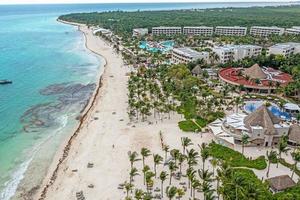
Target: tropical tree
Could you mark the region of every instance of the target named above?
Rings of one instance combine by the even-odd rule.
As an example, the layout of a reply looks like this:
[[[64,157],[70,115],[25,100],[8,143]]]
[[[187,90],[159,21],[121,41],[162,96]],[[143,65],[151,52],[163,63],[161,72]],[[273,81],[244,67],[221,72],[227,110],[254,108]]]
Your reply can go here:
[[[176,196],[177,192],[177,188],[174,186],[168,186],[166,189],[166,194],[169,199],[170,200],[171,200]]]
[[[155,177],[156,177],[157,172],[156,174],[157,166],[157,165],[162,164],[163,158],[158,154],[154,154],[153,157],[154,165],[154,169]]]
[[[215,173],[215,169],[217,166],[219,162],[218,159],[214,158],[210,159],[212,160],[209,160],[212,166],[213,170],[213,176]]]
[[[129,159],[131,167],[132,170],[134,162],[136,162],[140,160],[139,158],[138,160],[138,153],[134,151],[134,152],[129,151],[128,154]]]
[[[145,166],[145,158],[151,155],[150,150],[146,148],[142,148],[141,150],[141,154],[143,163],[143,169]]]
[[[125,181],[124,186],[126,193],[126,198],[130,197],[129,196],[129,191],[132,190],[133,186],[131,183],[126,182]]]
[[[195,198],[195,193],[196,189],[200,189],[201,185],[200,181],[195,177],[191,180],[191,196],[194,200]]]
[[[181,153],[185,155],[186,151],[186,148],[191,145],[193,145],[193,144],[190,138],[186,137],[182,137],[181,139],[181,143],[183,148],[183,153]]]
[[[142,200],[144,195],[144,194],[143,190],[139,189],[136,189],[135,192],[134,198],[137,200]]]
[[[149,170],[150,172],[150,167],[147,165],[145,165],[145,168],[144,166],[142,171],[143,173],[143,182],[145,186],[146,177],[146,174]]]
[[[269,177],[270,166],[272,162],[273,161],[277,159],[277,153],[275,151],[271,150],[269,153],[267,150],[268,165],[268,167],[267,171],[266,176]]]
[[[175,172],[178,167],[176,165],[173,161],[171,161],[168,163],[170,174],[169,185],[171,185],[173,173]]]
[[[244,150],[245,144],[246,146],[249,142],[249,136],[247,134],[243,134],[242,137],[241,141],[242,145],[242,153],[244,156]]]
[[[203,172],[205,168],[205,163],[209,156],[209,151],[206,143],[202,143],[200,147],[201,152],[200,153],[202,160],[203,167],[202,165]]]
[[[146,182],[146,187],[149,194],[150,187],[151,188],[152,188],[154,184],[154,182],[152,178],[155,176],[153,172],[152,171],[148,171],[147,173],[146,171],[146,178],[145,176]]]
[[[279,161],[279,159],[280,161],[282,157],[282,153],[288,154],[287,153],[290,149],[288,147],[288,142],[287,144],[288,138],[288,137],[289,136],[285,135],[283,136],[282,136],[279,142],[278,147],[278,158],[279,158],[277,162],[277,167],[278,169]]]
[[[161,195],[163,199],[163,187],[164,189],[163,184],[164,182],[167,178],[168,174],[164,171],[163,170],[160,174],[161,186]]]
[[[169,147],[168,145],[164,145],[163,148],[164,153],[165,151],[165,162],[167,159],[167,153],[168,153],[170,148]]]
[[[293,152],[291,153],[292,159],[293,157],[294,163],[292,173],[291,178],[293,178],[293,176],[297,167],[298,162],[300,162],[300,150],[299,148],[297,149]]]
[[[177,191],[177,197],[179,200],[185,195],[185,191],[181,188],[178,188]]]
[[[131,185],[132,181],[133,183],[134,177],[139,175],[137,168],[133,167],[130,171],[129,176],[130,174],[130,181],[129,181]]]
[[[186,158],[186,156],[185,155],[180,153],[178,157],[179,167],[179,171],[181,175],[182,173],[182,165]]]

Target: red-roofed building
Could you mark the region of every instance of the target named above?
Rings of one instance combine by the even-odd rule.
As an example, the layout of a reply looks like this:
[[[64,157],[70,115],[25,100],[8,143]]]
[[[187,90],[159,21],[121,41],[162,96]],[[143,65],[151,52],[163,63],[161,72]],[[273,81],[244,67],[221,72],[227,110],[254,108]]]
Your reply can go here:
[[[224,68],[219,71],[219,78],[223,81],[229,84],[238,86],[242,85],[246,90],[250,92],[265,93],[271,93],[280,86],[284,86],[293,81],[292,76],[288,74],[278,70],[272,69],[274,68],[261,67],[256,64],[249,68]]]

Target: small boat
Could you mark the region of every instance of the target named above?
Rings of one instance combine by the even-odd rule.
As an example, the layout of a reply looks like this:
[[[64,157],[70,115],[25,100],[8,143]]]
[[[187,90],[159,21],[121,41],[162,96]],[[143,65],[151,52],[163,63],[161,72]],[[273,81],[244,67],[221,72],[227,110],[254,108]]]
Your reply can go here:
[[[2,85],[6,84],[10,84],[14,83],[10,80],[0,80],[0,84]]]

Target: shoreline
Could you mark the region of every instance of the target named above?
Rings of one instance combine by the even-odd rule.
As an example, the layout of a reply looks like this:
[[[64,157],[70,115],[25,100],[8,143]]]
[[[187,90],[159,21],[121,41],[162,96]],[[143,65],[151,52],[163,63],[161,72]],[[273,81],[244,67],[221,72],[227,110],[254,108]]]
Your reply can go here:
[[[71,135],[67,137],[65,142],[63,142],[56,152],[52,162],[49,167],[43,180],[42,187],[38,191],[36,195],[39,200],[45,199],[48,189],[53,184],[57,177],[57,174],[59,170],[61,165],[65,160],[68,157],[70,149],[74,140],[75,140],[86,121],[92,110],[93,110],[99,96],[103,83],[103,76],[106,70],[107,60],[104,56],[97,52],[92,50],[88,45],[88,39],[85,32],[81,30],[81,26],[86,26],[82,24],[73,23],[64,21],[57,19],[57,21],[64,24],[78,27],[78,31],[82,33],[84,37],[85,48],[97,55],[102,57],[101,58],[105,61],[99,65],[104,68],[102,73],[100,74],[98,79],[96,88],[91,97],[89,101],[81,111],[80,114],[80,119],[78,125],[74,129],[75,131]]]

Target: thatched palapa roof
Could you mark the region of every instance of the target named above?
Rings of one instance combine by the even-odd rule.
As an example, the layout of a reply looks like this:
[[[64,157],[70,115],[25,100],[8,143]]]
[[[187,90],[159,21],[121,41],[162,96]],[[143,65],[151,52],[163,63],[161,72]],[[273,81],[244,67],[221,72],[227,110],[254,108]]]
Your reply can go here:
[[[267,77],[267,75],[266,75],[258,64],[255,64],[249,68],[245,69],[243,73],[244,75],[249,77],[253,79],[266,79]]]
[[[290,141],[291,140],[299,144],[300,144],[300,126],[297,124],[295,124],[291,126],[290,127],[288,135]]]
[[[260,106],[257,110],[245,117],[244,122],[246,128],[251,129],[251,126],[259,126],[263,128],[264,130],[263,129],[264,134],[269,135],[275,135],[276,133],[276,129],[274,128],[274,124],[279,124],[281,121],[281,119],[277,117],[270,111],[268,109],[265,105]]]
[[[197,75],[201,75],[203,71],[199,65],[198,65],[194,67],[191,72],[193,73],[191,74]]]
[[[267,180],[271,188],[276,191],[282,191],[286,189],[290,188],[296,185],[296,183],[287,175],[281,175],[283,176],[279,176],[268,179]]]

